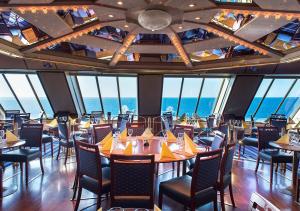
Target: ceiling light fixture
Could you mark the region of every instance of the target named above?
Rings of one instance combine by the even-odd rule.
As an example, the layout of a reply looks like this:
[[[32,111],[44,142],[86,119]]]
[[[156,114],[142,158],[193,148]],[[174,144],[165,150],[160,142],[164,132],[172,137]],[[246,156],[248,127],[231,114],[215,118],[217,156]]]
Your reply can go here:
[[[189,8],[190,6],[191,8],[196,6],[194,5],[196,4],[189,4]]]
[[[126,28],[130,27],[128,25],[124,25],[125,29]]]
[[[195,20],[200,20],[200,17],[195,17]]]
[[[183,27],[181,26],[178,27],[179,29],[183,29]]]
[[[167,12],[162,10],[156,9],[152,9],[148,10],[145,10],[140,13],[138,17],[138,21],[141,26],[146,29],[153,31],[161,30],[167,27],[171,24],[172,20],[172,16]]]
[[[118,1],[117,4],[119,5],[123,5],[123,2],[122,1]]]
[[[114,15],[110,14],[107,16],[110,18],[114,18]]]

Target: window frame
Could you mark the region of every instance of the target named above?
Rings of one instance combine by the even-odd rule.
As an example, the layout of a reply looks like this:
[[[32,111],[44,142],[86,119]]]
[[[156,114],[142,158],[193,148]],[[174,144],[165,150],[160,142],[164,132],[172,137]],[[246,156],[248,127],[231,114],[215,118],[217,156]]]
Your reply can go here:
[[[184,76],[180,77],[172,75],[165,75],[163,76],[162,85],[161,101],[160,110],[162,114],[165,111],[162,111],[162,103],[163,95],[164,79],[167,78],[181,78],[181,84],[178,102],[177,109],[174,113],[178,116],[180,109],[182,94],[183,87],[184,83],[184,79],[189,78],[200,78],[202,79],[196,105],[195,108],[194,113],[197,113],[200,102],[201,97],[203,92],[204,82],[205,84],[205,79],[211,78],[222,79],[221,85],[216,99],[217,99],[213,109],[212,110],[214,113],[216,110],[216,108],[219,100],[221,100],[220,97],[221,94],[223,89],[226,89],[220,106],[220,110],[224,101],[226,97],[226,94],[232,84],[230,81],[231,79],[235,80],[234,77],[230,76]],[[230,80],[229,81],[226,87],[224,87],[226,78],[227,79]]]
[[[0,75],[1,74],[3,78],[11,92],[14,98],[21,109],[21,112],[26,113],[32,113],[27,111],[26,111],[23,106],[23,105],[18,97],[15,92],[9,81],[6,76],[6,74],[15,75],[24,75],[28,83],[31,90],[32,90],[34,97],[32,98],[35,98],[39,106],[39,107],[46,115],[47,117],[47,113],[45,111],[44,107],[41,102],[38,95],[30,78],[29,75],[35,75],[37,76],[42,88],[48,101],[53,115],[51,116],[54,116],[54,111],[52,103],[51,103],[43,85],[43,84],[40,80],[40,78],[37,72],[33,73],[27,73],[15,71],[10,72],[6,71],[1,71]]]

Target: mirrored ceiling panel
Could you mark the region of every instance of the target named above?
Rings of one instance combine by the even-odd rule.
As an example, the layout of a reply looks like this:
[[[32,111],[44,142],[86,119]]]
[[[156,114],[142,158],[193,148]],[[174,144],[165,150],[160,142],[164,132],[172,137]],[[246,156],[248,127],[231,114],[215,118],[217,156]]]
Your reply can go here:
[[[211,21],[216,24],[221,26],[232,31],[236,31],[244,25],[249,21],[255,17],[253,15],[249,15],[245,16],[242,14],[227,13],[223,12],[218,12]]]
[[[128,32],[126,31],[121,30],[121,29],[110,26],[106,26],[104,27],[103,27],[99,30],[95,30],[91,32],[90,31],[90,36],[91,35],[103,38],[110,40],[115,41],[122,43],[125,37],[127,36]]]
[[[183,44],[191,43],[194,42],[204,40],[210,39],[216,37],[218,37],[212,33],[209,32],[201,28],[197,28],[199,29],[193,29],[186,31],[178,33],[178,35],[180,38]]]
[[[33,44],[45,39],[49,37],[49,36],[42,31],[37,28],[15,13],[10,11],[3,11],[5,12],[0,12],[0,38],[13,43],[19,46],[24,46]]]
[[[81,25],[83,25],[94,20],[96,20],[98,19],[94,11],[95,10],[89,9],[78,8],[77,10],[58,10],[57,13],[60,17],[64,19],[65,21],[70,27],[75,28]]]
[[[284,26],[277,30],[265,36],[257,41],[257,42],[269,47],[275,50],[281,51],[285,51],[299,46],[300,44],[300,23],[298,19],[297,19],[293,21]]]
[[[191,60],[195,62],[209,61],[212,60],[223,59],[227,57],[226,55],[227,55],[229,48],[224,48],[220,49],[217,49],[201,51],[195,52],[190,54]]]

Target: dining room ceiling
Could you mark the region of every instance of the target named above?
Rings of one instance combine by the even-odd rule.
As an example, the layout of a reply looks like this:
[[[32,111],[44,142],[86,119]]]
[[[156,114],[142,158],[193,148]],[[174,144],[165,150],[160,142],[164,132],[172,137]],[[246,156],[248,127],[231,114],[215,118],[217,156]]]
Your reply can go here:
[[[130,0],[70,0],[66,1],[48,0],[0,0],[0,53],[9,56],[35,60],[63,63],[76,66],[88,66],[97,69],[113,70],[136,69],[146,70],[157,69],[169,70],[176,69],[183,71],[195,72],[203,70],[284,63],[300,60],[300,3],[296,0],[237,0],[233,1],[219,0]]]

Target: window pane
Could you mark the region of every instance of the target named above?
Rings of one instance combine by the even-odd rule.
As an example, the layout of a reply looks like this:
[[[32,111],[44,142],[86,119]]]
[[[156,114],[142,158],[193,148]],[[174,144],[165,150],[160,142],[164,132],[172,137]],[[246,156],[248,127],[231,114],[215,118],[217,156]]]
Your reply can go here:
[[[181,85],[182,81],[182,78],[164,78],[163,87],[162,106],[162,112],[168,111],[172,111],[174,116],[176,114],[178,107],[179,98]]]
[[[120,113],[119,108],[118,93],[116,77],[112,77],[100,76],[98,78],[99,82],[100,90],[103,104],[105,112],[111,112],[114,117]]]
[[[271,114],[276,112],[276,110],[282,101],[284,97],[290,88],[295,79],[275,79],[271,87],[261,105],[257,113],[254,117],[256,121],[263,121],[271,115]]]
[[[39,99],[43,107],[48,118],[52,118],[53,116],[53,111],[46,95],[43,88],[37,75],[31,74],[28,75],[32,84]]]
[[[97,84],[95,76],[77,76],[77,77],[81,92],[85,109],[88,114],[91,114],[92,111],[102,111],[102,108],[100,102],[98,91]]]
[[[26,112],[31,113],[31,118],[39,118],[42,110],[39,105],[32,90],[28,81],[25,75],[23,74],[5,74],[11,86],[21,103]]]
[[[251,118],[251,115],[255,115],[254,114],[256,110],[263,98],[269,86],[272,81],[272,79],[263,79],[259,88],[254,98],[251,103],[250,107],[249,107],[245,117],[245,118],[248,122]]]
[[[0,103],[6,111],[7,110],[20,110],[22,113],[22,111],[17,101],[10,90],[7,84],[2,75],[0,75]]]
[[[223,78],[205,78],[202,92],[200,98],[199,105],[197,111],[198,115],[202,117],[206,117],[213,113],[220,91],[223,80]]]
[[[201,86],[203,79],[201,78],[185,78],[184,80],[182,92],[181,101],[179,111],[179,116],[183,114],[184,113],[188,113],[186,114],[192,115],[195,111],[200,91]]]
[[[300,103],[300,81],[299,78],[291,91],[281,106],[278,112],[276,113],[281,114],[283,114],[287,116],[288,117],[292,114],[296,112],[296,109],[299,109]]]
[[[138,109],[137,102],[137,78],[135,77],[119,77],[119,85],[121,101],[122,109],[122,113],[126,113],[126,111],[133,111],[136,115],[137,113],[137,107]]]

